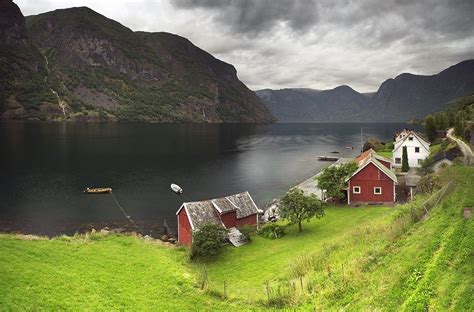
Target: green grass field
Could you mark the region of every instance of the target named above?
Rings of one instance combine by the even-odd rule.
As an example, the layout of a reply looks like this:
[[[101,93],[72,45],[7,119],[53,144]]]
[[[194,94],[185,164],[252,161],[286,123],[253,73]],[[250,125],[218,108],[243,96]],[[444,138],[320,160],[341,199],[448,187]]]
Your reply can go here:
[[[328,207],[326,217],[303,224],[303,233],[298,233],[294,226],[290,226],[283,238],[272,240],[254,236],[251,243],[238,249],[228,245],[217,258],[207,263],[188,263],[186,249],[166,246],[134,237],[95,234],[73,238],[61,237],[49,240],[31,240],[11,235],[0,235],[0,310],[178,310],[182,311],[203,310],[256,310],[285,308],[303,310],[341,310],[470,311],[474,311],[474,227],[471,219],[463,218],[462,213],[463,207],[474,207],[474,167],[453,167],[442,172],[441,182],[453,181],[454,188],[447,188],[445,196],[425,194],[409,204],[392,207]],[[426,217],[422,204],[428,197],[433,205],[439,196],[439,201]],[[208,286],[203,291],[197,286],[204,275],[207,271]]]
[[[381,156],[391,159],[393,155],[393,152],[391,151],[378,151],[377,154],[379,154]]]
[[[158,311],[171,310],[189,311],[197,308],[211,310],[216,309],[233,310],[233,305],[216,299],[196,289],[194,278],[186,263],[187,252],[182,249],[167,247],[131,236],[103,236],[99,234],[94,234],[87,237],[65,238],[58,238],[50,240],[28,240],[9,235],[0,235],[0,310],[25,311],[30,310],[153,310]]]

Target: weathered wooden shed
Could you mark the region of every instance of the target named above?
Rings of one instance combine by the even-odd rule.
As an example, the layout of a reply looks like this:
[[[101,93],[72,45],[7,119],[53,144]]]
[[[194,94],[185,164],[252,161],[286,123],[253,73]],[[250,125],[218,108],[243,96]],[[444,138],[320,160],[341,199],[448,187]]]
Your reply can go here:
[[[193,232],[198,230],[203,226],[209,224],[214,224],[219,225],[227,229],[240,227],[244,225],[256,225],[258,222],[258,208],[248,192],[245,192],[237,194],[215,199],[200,201],[183,203],[176,213],[178,221],[178,241],[184,245],[191,245]]]

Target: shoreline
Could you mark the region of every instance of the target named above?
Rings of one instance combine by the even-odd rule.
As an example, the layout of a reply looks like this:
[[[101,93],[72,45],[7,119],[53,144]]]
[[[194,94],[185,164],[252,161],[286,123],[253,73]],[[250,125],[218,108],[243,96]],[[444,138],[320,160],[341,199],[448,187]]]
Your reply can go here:
[[[76,234],[83,234],[94,230],[98,231],[105,229],[111,232],[127,234],[137,233],[137,229],[132,224],[126,220],[118,220],[91,222],[84,222],[86,223],[65,221],[65,222],[43,228],[37,228],[27,220],[21,221],[10,219],[0,220],[0,234],[13,234],[38,236],[51,238],[63,235],[72,236]],[[320,199],[322,199],[322,191],[317,187],[317,183],[315,179],[323,170],[331,166],[348,162],[354,158],[340,158],[340,159],[319,169],[308,178],[298,181],[289,188],[297,187],[303,190],[305,195],[314,194]],[[165,235],[165,225],[156,221],[148,220],[134,220],[137,225],[143,230],[145,234],[151,237],[159,239]],[[282,198],[275,198],[263,205],[261,209],[265,211],[270,208],[273,204]],[[172,237],[176,233],[177,229],[171,227]]]

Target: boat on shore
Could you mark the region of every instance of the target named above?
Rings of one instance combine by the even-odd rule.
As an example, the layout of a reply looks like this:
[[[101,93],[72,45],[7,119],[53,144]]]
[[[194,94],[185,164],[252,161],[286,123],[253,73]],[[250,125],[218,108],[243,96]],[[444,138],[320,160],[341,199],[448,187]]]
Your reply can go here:
[[[321,161],[335,161],[339,160],[339,157],[329,156],[318,156],[318,160]]]
[[[110,193],[112,192],[112,188],[86,188],[84,191],[84,193],[91,194],[95,194]]]

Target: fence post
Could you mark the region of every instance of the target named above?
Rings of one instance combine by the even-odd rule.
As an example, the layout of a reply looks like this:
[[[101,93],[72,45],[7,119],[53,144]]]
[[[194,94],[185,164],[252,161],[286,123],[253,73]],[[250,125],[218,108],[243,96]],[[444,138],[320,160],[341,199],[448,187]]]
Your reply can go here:
[[[225,280],[224,281],[224,297],[227,298],[227,284]]]
[[[267,281],[265,282],[267,295],[268,302],[270,302],[270,297],[269,282]]]

